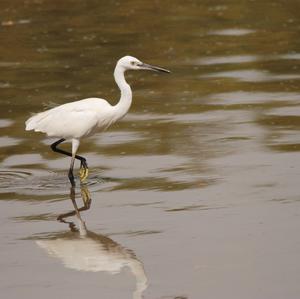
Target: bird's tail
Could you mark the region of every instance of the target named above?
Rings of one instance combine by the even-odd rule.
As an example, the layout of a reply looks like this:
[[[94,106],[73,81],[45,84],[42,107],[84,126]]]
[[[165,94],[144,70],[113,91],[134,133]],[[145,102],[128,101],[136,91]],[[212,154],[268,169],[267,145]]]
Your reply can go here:
[[[39,124],[40,126],[41,121],[47,117],[47,113],[43,112],[36,114],[29,118],[25,123],[26,126],[25,129],[27,131],[31,130],[40,131],[39,128]]]

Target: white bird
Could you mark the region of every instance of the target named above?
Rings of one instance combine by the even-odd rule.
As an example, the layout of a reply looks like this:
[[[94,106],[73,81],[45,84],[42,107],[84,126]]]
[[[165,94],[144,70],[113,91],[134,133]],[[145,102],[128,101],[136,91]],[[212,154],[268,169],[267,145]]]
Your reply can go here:
[[[76,154],[80,143],[81,138],[90,136],[96,132],[100,132],[105,130],[114,123],[124,117],[131,105],[132,101],[132,91],[124,76],[125,71],[130,70],[149,70],[161,72],[170,73],[170,71],[159,67],[146,64],[134,57],[130,56],[125,56],[118,60],[114,72],[114,78],[121,92],[121,96],[119,102],[114,106],[110,104],[105,100],[100,98],[89,98],[78,101],[67,103],[46,111],[34,115],[26,121],[26,130],[32,130],[45,133],[50,137],[57,137],[61,139],[51,144],[51,150],[71,157],[71,161],[68,176],[73,187],[75,183],[73,172],[74,163],[75,159],[80,160],[80,179],[83,180],[87,178],[88,174],[88,166],[85,158]],[[72,153],[68,152],[57,147],[58,145],[67,140],[72,140]]]

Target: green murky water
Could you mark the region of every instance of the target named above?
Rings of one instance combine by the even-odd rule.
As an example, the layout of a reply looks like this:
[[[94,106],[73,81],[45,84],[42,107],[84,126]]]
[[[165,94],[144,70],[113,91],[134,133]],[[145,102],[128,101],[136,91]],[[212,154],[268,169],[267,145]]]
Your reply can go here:
[[[0,108],[0,189],[0,219],[1,227],[0,260],[2,273],[0,285],[2,298],[83,298],[190,298],[298,298],[300,293],[298,278],[300,274],[299,201],[300,147],[300,4],[296,1],[81,1],[46,1],[42,0],[14,1],[3,0],[0,4]],[[54,141],[41,134],[24,131],[24,122],[32,112],[38,112],[52,105],[94,96],[106,98],[113,104],[118,101],[119,92],[113,80],[112,73],[117,59],[129,53],[143,61],[170,69],[173,74],[161,75],[145,72],[131,72],[126,76],[133,89],[134,101],[129,114],[119,123],[106,132],[84,140],[79,151],[89,160],[90,174],[87,184],[72,191],[66,175],[70,160],[51,152],[49,144]]]

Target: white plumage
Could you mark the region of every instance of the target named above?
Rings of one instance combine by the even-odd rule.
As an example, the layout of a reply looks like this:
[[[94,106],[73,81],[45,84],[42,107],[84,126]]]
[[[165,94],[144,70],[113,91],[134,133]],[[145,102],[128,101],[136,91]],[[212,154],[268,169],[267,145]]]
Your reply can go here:
[[[81,161],[80,173],[80,177],[83,181],[88,175],[88,169],[86,159],[76,154],[80,143],[80,139],[91,135],[97,132],[106,130],[111,125],[126,115],[131,105],[132,99],[132,92],[130,87],[125,80],[124,74],[126,70],[151,70],[170,73],[169,71],[162,68],[146,64],[131,56],[125,56],[118,61],[114,73],[114,78],[121,92],[121,98],[117,104],[113,106],[103,99],[97,98],[90,98],[65,104],[37,114],[29,118],[26,122],[26,130],[32,130],[44,133],[51,137],[57,137],[61,139],[51,145],[52,150],[72,157],[69,172],[69,178],[72,186],[75,186],[73,173],[73,169],[75,158]],[[72,140],[72,153],[67,152],[57,147],[61,143],[66,140]]]
[[[113,111],[113,107],[106,100],[97,98],[89,98],[86,99],[61,105],[52,109],[37,114],[33,116],[26,121],[26,130],[32,130],[44,133],[51,137],[59,137],[67,139],[71,139],[74,138],[79,139],[90,135],[97,131],[105,130],[110,125],[117,120],[114,116]]]

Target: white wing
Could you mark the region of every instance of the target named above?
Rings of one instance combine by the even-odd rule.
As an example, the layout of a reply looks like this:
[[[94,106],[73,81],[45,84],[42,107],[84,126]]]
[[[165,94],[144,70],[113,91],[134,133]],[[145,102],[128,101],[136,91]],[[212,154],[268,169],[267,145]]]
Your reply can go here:
[[[26,130],[32,130],[45,133],[49,136],[61,137],[66,139],[71,138],[79,138],[87,136],[93,132],[98,127],[99,121],[102,123],[106,121],[102,119],[112,107],[108,102],[102,99],[90,98],[79,101],[68,103],[37,114],[33,116],[26,121]]]

